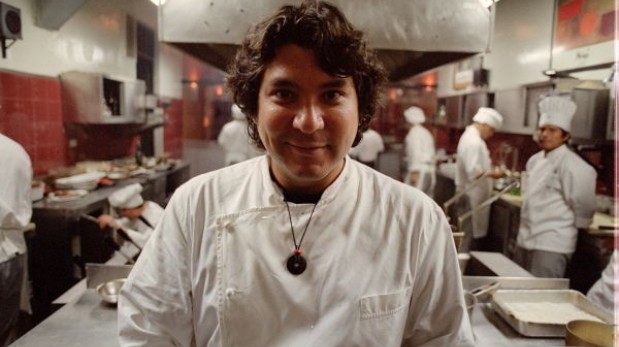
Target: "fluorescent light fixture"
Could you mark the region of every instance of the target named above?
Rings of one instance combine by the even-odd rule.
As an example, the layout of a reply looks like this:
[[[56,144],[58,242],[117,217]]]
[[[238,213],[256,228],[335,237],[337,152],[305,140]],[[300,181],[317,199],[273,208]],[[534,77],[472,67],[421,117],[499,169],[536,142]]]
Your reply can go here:
[[[151,2],[157,6],[161,6],[165,4],[167,0],[150,0]]]

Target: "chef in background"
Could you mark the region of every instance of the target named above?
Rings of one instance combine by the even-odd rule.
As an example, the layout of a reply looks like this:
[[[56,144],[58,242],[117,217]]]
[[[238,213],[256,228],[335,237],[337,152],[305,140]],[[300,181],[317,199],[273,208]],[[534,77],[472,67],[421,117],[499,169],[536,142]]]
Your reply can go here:
[[[164,210],[161,206],[152,201],[144,201],[141,195],[143,188],[138,182],[125,187],[113,193],[108,199],[110,206],[115,209],[120,217],[118,219],[108,214],[104,214],[98,217],[99,226],[103,229],[110,227],[116,229],[123,229],[131,239],[141,248],[143,248],[163,214]]]
[[[595,191],[597,172],[577,154],[567,146],[570,135],[572,118],[576,110],[576,105],[570,98],[556,95],[544,98],[539,104],[540,119],[538,129],[538,141],[542,150],[531,157],[526,164],[527,178],[527,186],[524,193],[515,259],[520,265],[535,276],[557,278],[564,277],[570,259],[576,248],[578,229],[587,228],[591,223],[596,208]]]
[[[424,111],[420,107],[413,106],[408,108],[404,111],[404,116],[407,122],[411,127],[405,139],[405,148],[407,172],[405,176],[405,183],[412,185],[421,190],[429,196],[433,198],[434,188],[436,183],[435,162],[436,151],[434,138],[429,130],[423,126],[426,120]]]
[[[254,157],[260,154],[257,148],[251,142],[247,130],[247,121],[245,116],[241,110],[236,104],[231,105],[232,120],[223,126],[218,137],[218,143],[221,145],[225,152],[225,165],[228,166]]]
[[[0,347],[6,346],[14,340],[16,336],[20,305],[20,300],[25,263],[26,245],[23,233],[30,221],[32,214],[31,192],[32,172],[32,166],[31,161],[27,153],[21,145],[0,133],[0,160],[4,166],[0,171]]]
[[[370,127],[363,134],[360,142],[350,150],[349,155],[361,162],[373,168],[377,169],[377,162],[380,154],[385,150],[384,143],[380,134]]]
[[[455,185],[457,191],[468,190],[458,204],[458,215],[465,213],[478,206],[492,196],[493,186],[493,179],[503,177],[502,171],[492,169],[491,158],[486,142],[502,126],[503,118],[501,114],[492,108],[480,107],[473,119],[473,124],[467,126],[458,143],[457,151]],[[462,253],[479,248],[476,240],[486,236],[489,222],[490,207],[487,206],[476,211],[463,227],[465,235],[459,249]],[[476,182],[479,178],[483,182]]]

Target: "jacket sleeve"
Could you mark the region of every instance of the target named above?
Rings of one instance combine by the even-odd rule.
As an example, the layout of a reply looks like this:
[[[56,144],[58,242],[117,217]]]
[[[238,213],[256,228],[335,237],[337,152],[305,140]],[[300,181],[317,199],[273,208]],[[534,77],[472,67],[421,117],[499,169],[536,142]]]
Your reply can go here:
[[[587,228],[591,224],[596,206],[595,190],[597,174],[594,169],[584,162],[577,162],[571,167],[567,167],[563,175],[562,186],[564,193],[564,197],[574,212],[575,218],[575,223],[577,228]]]
[[[118,317],[119,341],[121,346],[147,346],[151,347],[190,346],[195,343],[192,320],[192,310],[191,289],[189,271],[191,251],[189,237],[191,224],[183,208],[178,202],[178,194],[175,194],[133,269],[120,293],[118,307]]]
[[[418,251],[419,263],[416,268],[415,281],[404,338],[401,346],[412,347],[466,347],[475,346],[471,327],[465,304],[460,272],[455,245],[452,238],[452,233],[446,219],[438,207],[435,207],[428,217],[423,228],[423,233],[417,246]]]

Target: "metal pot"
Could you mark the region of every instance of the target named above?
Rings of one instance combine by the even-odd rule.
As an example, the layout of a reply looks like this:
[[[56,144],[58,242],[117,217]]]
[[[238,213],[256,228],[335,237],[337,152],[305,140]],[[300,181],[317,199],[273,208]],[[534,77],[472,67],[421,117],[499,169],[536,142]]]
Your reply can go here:
[[[122,287],[127,279],[123,278],[116,279],[106,282],[102,283],[96,287],[97,292],[103,300],[105,302],[112,305],[116,305],[118,301],[118,296]]]
[[[585,320],[575,320],[567,323],[566,328],[565,346],[605,347],[614,347],[617,339],[616,327],[610,324]]]

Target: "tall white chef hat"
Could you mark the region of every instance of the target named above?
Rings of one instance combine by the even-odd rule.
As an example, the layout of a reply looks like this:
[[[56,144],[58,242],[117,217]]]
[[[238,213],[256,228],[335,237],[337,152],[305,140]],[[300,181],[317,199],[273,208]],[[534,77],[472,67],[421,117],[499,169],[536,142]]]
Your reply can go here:
[[[540,114],[539,127],[546,125],[555,125],[569,133],[571,132],[571,122],[576,110],[576,105],[569,96],[564,96],[554,95],[552,96],[548,96],[541,100],[538,105]]]
[[[501,128],[503,121],[503,117],[500,113],[495,110],[491,108],[485,107],[480,107],[475,115],[472,120],[475,122],[480,123],[486,124],[496,130]]]
[[[143,188],[139,183],[135,183],[125,187],[115,192],[108,197],[108,200],[111,206],[117,208],[134,208],[138,207],[142,205],[144,201],[140,194],[142,192]]]
[[[233,119],[241,120],[246,118],[244,114],[239,107],[235,104],[234,103],[231,107],[231,111]]]
[[[414,106],[407,108],[404,112],[404,116],[409,124],[421,124],[425,122],[425,116],[424,112],[421,108]]]

